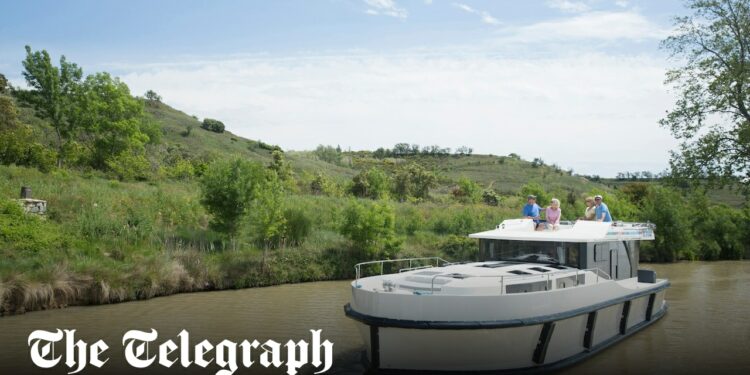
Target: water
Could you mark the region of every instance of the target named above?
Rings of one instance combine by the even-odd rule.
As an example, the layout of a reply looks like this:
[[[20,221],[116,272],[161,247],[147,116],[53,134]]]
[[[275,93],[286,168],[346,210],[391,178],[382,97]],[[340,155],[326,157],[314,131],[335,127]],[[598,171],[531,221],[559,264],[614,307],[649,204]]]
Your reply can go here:
[[[215,344],[224,339],[236,341],[272,339],[283,344],[290,339],[310,341],[310,329],[323,329],[323,338],[334,342],[334,365],[329,374],[355,374],[364,372],[358,360],[363,345],[352,321],[344,317],[342,306],[350,299],[349,282],[312,283],[243,290],[186,294],[115,305],[69,308],[0,318],[0,374],[23,372],[28,373],[63,374],[72,371],[61,365],[52,370],[37,370],[31,362],[26,341],[32,330],[76,329],[77,336],[91,343],[101,338],[108,344],[110,361],[101,369],[87,367],[82,374],[113,373],[134,373],[122,356],[121,338],[130,329],[148,330],[155,327],[161,339],[173,338],[182,329],[188,329],[193,345],[204,338]],[[618,344],[573,367],[563,370],[564,374],[598,374],[618,369],[618,373],[641,374],[687,373],[692,374],[715,373],[750,373],[750,262],[698,262],[663,265],[645,265],[641,267],[656,270],[659,277],[669,278],[673,286],[666,293],[670,306],[668,314],[658,322]],[[215,374],[219,368],[212,364],[206,369],[194,366],[186,370],[180,367],[171,373]],[[283,373],[284,369],[265,369],[256,365],[249,370],[241,368],[235,373]],[[165,369],[156,364],[141,373],[162,373]]]

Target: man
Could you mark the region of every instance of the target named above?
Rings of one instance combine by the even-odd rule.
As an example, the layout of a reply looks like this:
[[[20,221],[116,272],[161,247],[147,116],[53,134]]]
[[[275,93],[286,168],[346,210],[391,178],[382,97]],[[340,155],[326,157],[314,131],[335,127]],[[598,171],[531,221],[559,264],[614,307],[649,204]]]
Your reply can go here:
[[[602,222],[610,222],[612,221],[610,213],[608,207],[602,200],[602,195],[596,195],[594,199],[596,205],[595,214],[595,220]]]
[[[522,216],[528,219],[533,219],[535,224],[535,229],[538,229],[541,221],[540,218],[540,207],[536,203],[536,195],[527,195],[527,204],[523,208],[522,212]]]

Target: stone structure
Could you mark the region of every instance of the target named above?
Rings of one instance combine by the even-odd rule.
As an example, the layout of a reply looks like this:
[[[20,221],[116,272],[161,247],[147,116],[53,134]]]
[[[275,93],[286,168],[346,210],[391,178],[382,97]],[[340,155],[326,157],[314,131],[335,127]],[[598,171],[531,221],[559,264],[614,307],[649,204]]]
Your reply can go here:
[[[47,201],[45,200],[27,198],[25,199],[19,199],[18,202],[23,208],[26,213],[30,213],[43,215],[46,214],[47,206]]]

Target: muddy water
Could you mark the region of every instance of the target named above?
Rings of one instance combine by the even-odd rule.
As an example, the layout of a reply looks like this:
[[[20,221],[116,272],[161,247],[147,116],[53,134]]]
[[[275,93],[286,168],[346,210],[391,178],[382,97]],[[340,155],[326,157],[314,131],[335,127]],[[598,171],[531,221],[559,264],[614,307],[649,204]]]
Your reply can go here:
[[[236,341],[271,339],[283,344],[290,339],[311,341],[309,329],[322,329],[323,338],[334,342],[334,365],[328,373],[336,374],[363,373],[358,360],[362,345],[353,323],[343,315],[342,307],[349,299],[348,282],[321,282],[264,288],[178,295],[139,302],[28,313],[24,315],[0,318],[0,374],[34,372],[48,374],[64,374],[70,371],[61,364],[51,370],[36,370],[31,362],[26,341],[33,330],[76,329],[77,336],[91,343],[102,338],[109,346],[109,361],[101,370],[89,366],[81,374],[138,373],[162,373],[166,370],[157,364],[136,372],[127,365],[122,354],[122,336],[126,331],[134,329],[145,330],[156,329],[159,333],[159,340],[174,339],[179,330],[188,329],[193,344],[205,339],[215,344],[224,339]],[[665,318],[643,331],[573,367],[563,370],[564,374],[599,373],[659,374],[670,373],[750,373],[750,262],[715,262],[641,266],[656,270],[659,277],[669,278],[672,284],[666,295],[671,308]],[[220,369],[212,364],[205,368],[194,366],[187,369],[178,366],[166,373],[214,374]],[[284,369],[265,369],[256,364],[250,370],[240,367],[236,374],[284,373]]]

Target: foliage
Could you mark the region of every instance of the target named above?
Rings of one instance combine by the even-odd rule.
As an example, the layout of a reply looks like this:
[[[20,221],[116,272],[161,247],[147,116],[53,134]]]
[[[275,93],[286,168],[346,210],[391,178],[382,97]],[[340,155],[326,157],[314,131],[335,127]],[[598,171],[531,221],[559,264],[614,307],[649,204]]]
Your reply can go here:
[[[458,180],[457,185],[452,191],[452,194],[454,198],[463,203],[475,203],[479,202],[482,197],[482,188],[474,181],[464,177],[463,177]]]
[[[425,199],[429,198],[429,189],[435,187],[437,183],[437,178],[434,173],[429,171],[417,163],[411,163],[405,166],[400,167],[395,173],[393,185],[393,193],[396,198],[403,201],[411,197],[418,199]]]
[[[522,204],[526,204],[526,197],[529,195],[536,195],[536,203],[540,206],[545,206],[550,203],[551,197],[539,183],[534,182],[530,182],[523,186],[522,187],[520,192],[522,197]]]
[[[154,91],[153,90],[149,90],[144,94],[145,99],[151,102],[156,102],[160,103],[162,101],[162,97]]]
[[[45,50],[32,52],[30,47],[26,46],[26,57],[23,62],[24,70],[23,74],[27,84],[31,87],[31,91],[23,91],[19,92],[21,99],[35,108],[39,116],[49,120],[57,135],[57,144],[58,158],[63,155],[62,150],[64,143],[68,142],[75,132],[75,126],[69,119],[70,114],[71,102],[78,89],[82,76],[82,70],[76,64],[68,62],[64,56],[60,57],[59,68],[52,64],[50,56]],[[62,165],[62,158],[58,160],[58,165]]]
[[[477,240],[465,236],[449,235],[438,244],[438,248],[447,256],[449,260],[456,261],[474,261],[478,260]]]
[[[284,218],[286,222],[286,230],[285,237],[288,245],[293,246],[298,246],[302,245],[310,234],[312,229],[312,220],[307,215],[304,210],[294,207],[284,210]]]
[[[112,78],[108,73],[98,73],[93,75],[89,75],[80,87],[75,99],[75,107],[71,116],[78,129],[86,131],[85,140],[90,149],[91,166],[97,169],[105,170],[109,169],[114,171],[113,165],[121,166],[115,173],[122,178],[129,166],[123,163],[127,161],[135,161],[133,168],[139,169],[136,173],[140,173],[145,159],[142,155],[145,146],[149,141],[149,136],[142,130],[149,126],[144,118],[143,103],[131,96],[128,87],[117,78]]]
[[[313,152],[319,159],[329,163],[336,164],[340,164],[342,159],[342,151],[340,146],[335,147],[331,146],[318,145],[316,149]]]
[[[705,181],[714,186],[732,185],[740,178],[740,185],[750,194],[750,95],[750,4],[749,0],[689,0],[686,5],[693,11],[692,15],[676,18],[677,33],[663,41],[663,47],[675,57],[681,58],[685,64],[668,72],[666,81],[673,86],[678,95],[674,108],[660,121],[681,143],[679,152],[673,152],[670,164],[674,175],[695,182]]]
[[[348,238],[354,245],[367,258],[389,257],[395,256],[401,243],[395,236],[395,218],[394,211],[391,205],[384,202],[370,203],[351,200],[343,212],[340,233]]]
[[[373,167],[356,175],[353,179],[350,191],[354,196],[359,197],[375,199],[383,199],[388,197],[391,181],[387,174],[379,168]]]
[[[482,200],[486,205],[491,206],[498,206],[500,202],[501,198],[499,194],[493,190],[491,189],[485,189],[482,193]]]
[[[286,228],[286,219],[283,208],[284,202],[284,190],[281,182],[275,173],[265,173],[265,178],[256,182],[255,187],[255,196],[248,214],[250,221],[252,232],[256,241],[262,245],[264,249],[283,246],[285,240]]]
[[[317,172],[310,182],[310,190],[312,194],[316,195],[339,196],[343,194],[340,187],[333,181],[327,176],[321,172]]]
[[[281,150],[274,150],[271,155],[272,159],[269,169],[275,172],[278,177],[283,181],[289,181],[293,180],[293,173],[290,166],[289,162],[285,159],[284,154]]]
[[[643,199],[641,209],[638,215],[640,221],[655,223],[657,236],[654,241],[647,241],[643,245],[644,258],[659,262],[671,262],[681,258],[693,259],[694,255],[693,251],[694,245],[693,234],[690,228],[689,214],[684,209],[684,199],[675,191],[664,187],[652,186],[648,195]]]
[[[5,164],[27,165],[36,167],[43,171],[49,171],[54,165],[56,158],[56,154],[36,141],[36,135],[31,127],[17,122],[17,110],[11,98],[0,94],[0,163]]]
[[[212,164],[201,179],[201,202],[212,217],[211,226],[219,231],[235,236],[243,219],[249,212],[258,194],[259,187],[266,182],[266,174],[263,167],[258,163],[251,162],[238,158],[227,161],[217,161]],[[273,228],[268,228],[268,232],[273,232]],[[267,233],[262,233],[264,240]]]
[[[750,247],[744,240],[750,226],[750,219],[742,211],[733,209],[723,205],[711,205],[704,192],[698,191],[691,195],[688,207],[684,207],[691,217],[691,228],[695,238],[698,258],[706,260],[731,259],[742,259],[745,253]]]
[[[225,130],[225,126],[221,121],[213,119],[207,118],[202,121],[201,128],[202,128],[206,130],[218,133],[223,133]]]

